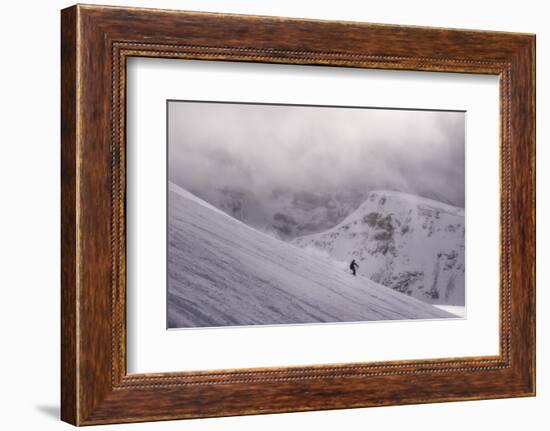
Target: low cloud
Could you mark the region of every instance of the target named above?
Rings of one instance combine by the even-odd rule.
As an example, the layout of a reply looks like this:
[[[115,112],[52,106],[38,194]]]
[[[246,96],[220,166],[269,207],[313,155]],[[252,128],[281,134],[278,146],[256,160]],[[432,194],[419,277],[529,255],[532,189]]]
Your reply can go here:
[[[358,190],[365,192],[376,189],[398,190],[430,197],[440,197],[459,206],[464,206],[465,170],[465,114],[461,112],[447,112],[287,106],[184,102],[169,102],[169,176],[172,181],[199,194],[208,193],[208,189],[225,187],[250,190],[257,197],[268,196],[271,191],[281,188],[292,191],[323,192]]]

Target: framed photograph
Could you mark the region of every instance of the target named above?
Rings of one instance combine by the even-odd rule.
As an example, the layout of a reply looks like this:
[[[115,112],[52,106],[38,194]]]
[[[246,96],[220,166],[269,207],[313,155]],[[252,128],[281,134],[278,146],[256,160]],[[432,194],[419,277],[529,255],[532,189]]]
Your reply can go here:
[[[61,419],[76,425],[84,425],[527,396],[535,395],[535,35],[524,34],[81,5],[62,10],[62,113],[62,350]]]
[[[457,318],[465,316],[465,112],[349,107],[284,105],[170,100],[167,107],[168,115],[167,325],[168,329],[212,327],[303,324]]]

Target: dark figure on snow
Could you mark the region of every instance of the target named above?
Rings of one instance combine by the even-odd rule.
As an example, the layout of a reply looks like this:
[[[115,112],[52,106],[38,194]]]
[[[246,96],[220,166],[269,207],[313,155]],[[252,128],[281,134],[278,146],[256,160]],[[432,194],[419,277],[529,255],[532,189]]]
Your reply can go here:
[[[359,267],[359,266],[355,260],[356,259],[353,259],[349,267],[352,272],[353,275],[356,276],[356,271]]]

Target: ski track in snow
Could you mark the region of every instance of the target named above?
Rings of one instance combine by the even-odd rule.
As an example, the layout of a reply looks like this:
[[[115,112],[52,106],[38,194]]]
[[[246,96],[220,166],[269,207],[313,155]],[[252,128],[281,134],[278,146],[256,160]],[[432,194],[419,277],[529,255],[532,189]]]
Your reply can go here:
[[[313,256],[297,247],[264,234],[240,222],[177,186],[170,184],[169,190],[168,281],[168,327],[174,328],[306,323],[448,318],[456,316],[378,284],[362,276],[354,277],[335,264],[328,258]]]

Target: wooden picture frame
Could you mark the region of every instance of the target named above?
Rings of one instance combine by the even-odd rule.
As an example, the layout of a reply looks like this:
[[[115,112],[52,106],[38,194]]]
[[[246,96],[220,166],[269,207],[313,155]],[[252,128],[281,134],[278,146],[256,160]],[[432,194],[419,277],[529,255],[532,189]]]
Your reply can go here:
[[[535,395],[535,35],[524,34],[400,26],[111,7],[78,5],[62,10],[61,41],[62,238],[61,419],[75,425],[82,425],[360,407],[528,396]],[[130,56],[312,65],[401,70],[454,72],[498,75],[500,79],[501,212],[500,229],[500,355],[492,356],[278,368],[144,374],[126,374],[125,157],[125,64]]]

